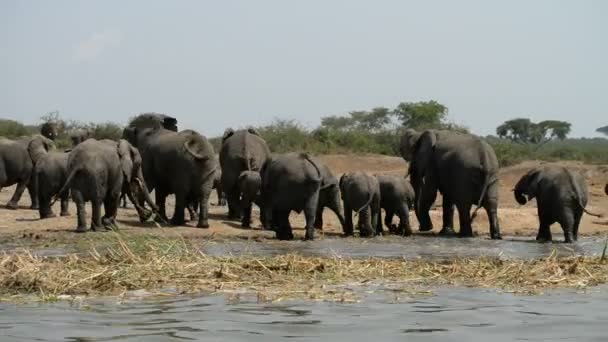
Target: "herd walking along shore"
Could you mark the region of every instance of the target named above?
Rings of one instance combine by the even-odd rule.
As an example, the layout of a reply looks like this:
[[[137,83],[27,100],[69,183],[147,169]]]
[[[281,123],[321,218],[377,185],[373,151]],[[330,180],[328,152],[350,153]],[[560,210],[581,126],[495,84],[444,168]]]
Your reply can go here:
[[[377,257],[374,246],[386,242],[407,245],[408,239],[431,245],[435,239],[456,238],[485,239],[485,232],[499,250],[503,239],[533,234],[538,242],[552,242],[551,225],[561,228],[564,243],[575,245],[580,236],[602,236],[607,189],[605,170],[567,163],[525,163],[514,169],[501,169],[493,148],[481,137],[457,131],[404,129],[399,146],[401,158],[362,156],[332,157],[314,156],[307,152],[273,153],[259,132],[252,128],[225,131],[217,151],[206,137],[193,130],[178,130],[177,118],[149,112],[133,118],[119,140],[96,140],[85,129],[71,133],[72,147],[64,151],[55,150],[56,126],[43,124],[40,134],[0,142],[2,200],[6,200],[6,209],[0,210],[4,254],[0,261],[0,298],[17,299],[33,295],[48,300],[67,295],[118,295],[142,289],[157,293],[171,289],[180,293],[248,290],[263,300],[294,298],[350,300],[355,296],[349,284],[390,283],[411,294],[425,294],[432,286],[451,285],[498,288],[520,293],[534,293],[558,287],[586,288],[608,281],[606,245],[586,256],[552,249],[542,257],[530,259],[497,255],[460,256],[457,250],[449,257]],[[304,240],[331,239],[335,236],[369,252],[362,257],[302,253],[303,244],[314,250],[316,242],[300,242]],[[243,242],[255,252],[232,255],[213,255],[204,251],[209,246],[230,245]],[[255,254],[257,245],[281,245],[283,253]],[[31,198],[30,209],[18,206],[26,188]],[[535,198],[537,206],[520,207]],[[602,204],[588,208],[591,199]],[[367,160],[367,165],[357,165],[357,160]]]

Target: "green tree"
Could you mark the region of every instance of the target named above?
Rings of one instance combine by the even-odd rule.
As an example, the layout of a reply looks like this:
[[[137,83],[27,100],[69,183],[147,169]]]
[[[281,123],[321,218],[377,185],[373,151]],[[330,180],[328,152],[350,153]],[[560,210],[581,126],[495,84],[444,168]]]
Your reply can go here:
[[[16,121],[7,119],[0,119],[0,137],[5,137],[13,139],[13,138],[17,138],[24,135],[29,135],[30,133],[26,127],[22,124]]]
[[[518,118],[509,120],[497,127],[496,132],[499,137],[505,139],[524,144],[536,144],[540,146],[552,140],[564,140],[571,131],[571,124],[565,121],[551,120],[547,120],[536,123],[526,118]]]
[[[416,129],[440,128],[444,128],[446,117],[447,119],[448,108],[434,100],[429,101],[411,102],[401,102],[393,111],[393,115],[401,122],[403,126]]]

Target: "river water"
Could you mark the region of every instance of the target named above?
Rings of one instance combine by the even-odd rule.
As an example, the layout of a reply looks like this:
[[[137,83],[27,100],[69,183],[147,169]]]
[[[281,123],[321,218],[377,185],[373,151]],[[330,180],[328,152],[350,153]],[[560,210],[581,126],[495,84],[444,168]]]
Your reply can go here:
[[[536,296],[519,296],[493,290],[451,287],[435,289],[433,295],[412,297],[380,286],[375,288],[357,288],[361,299],[358,303],[302,302],[259,303],[255,297],[239,296],[237,301],[224,295],[210,295],[194,297],[147,298],[137,297],[119,303],[117,299],[88,299],[84,302],[66,302],[38,304],[0,304],[0,342],[17,341],[265,341],[292,339],[298,341],[335,341],[340,338],[349,341],[402,341],[408,339],[431,341],[600,341],[608,341],[608,287],[590,288],[584,293],[562,291]],[[576,244],[539,244],[528,239],[508,238],[502,241],[479,239],[431,238],[420,237],[404,239],[391,237],[372,239],[324,239],[313,242],[258,242],[202,243],[200,249],[210,255],[275,255],[289,252],[310,255],[361,257],[447,258],[451,257],[498,256],[506,258],[535,258],[557,253],[561,255],[599,255],[604,243],[600,238],[584,238]],[[40,254],[59,255],[67,251],[43,249]]]
[[[408,339],[428,341],[605,341],[608,334],[608,288],[599,287],[582,294],[571,291],[563,291],[537,296],[520,296],[489,290],[458,288],[445,288],[436,290],[433,296],[398,299],[395,294],[388,291],[375,291],[356,303],[292,302],[273,304],[258,303],[254,298],[243,298],[236,302],[221,295],[156,299],[143,299],[120,303],[115,300],[96,300],[85,305],[65,303],[16,305],[12,304],[0,304],[0,341],[275,341],[288,339],[298,341],[402,341]]]

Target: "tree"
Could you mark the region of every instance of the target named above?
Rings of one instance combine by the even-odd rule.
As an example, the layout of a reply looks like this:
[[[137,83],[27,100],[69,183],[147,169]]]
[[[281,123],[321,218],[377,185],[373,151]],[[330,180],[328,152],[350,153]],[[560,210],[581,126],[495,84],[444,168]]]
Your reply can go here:
[[[447,116],[448,108],[434,100],[429,101],[411,102],[401,102],[393,111],[393,115],[396,116],[403,126],[416,129],[439,128],[443,128]]]
[[[506,121],[501,125],[497,127],[496,132],[499,137],[505,139],[524,144],[535,144],[540,146],[552,140],[564,140],[571,131],[571,124],[565,121],[551,120],[547,120],[536,123],[526,118],[518,118]]]
[[[596,132],[603,133],[604,135],[608,135],[608,125],[606,126],[604,126],[596,129]]]

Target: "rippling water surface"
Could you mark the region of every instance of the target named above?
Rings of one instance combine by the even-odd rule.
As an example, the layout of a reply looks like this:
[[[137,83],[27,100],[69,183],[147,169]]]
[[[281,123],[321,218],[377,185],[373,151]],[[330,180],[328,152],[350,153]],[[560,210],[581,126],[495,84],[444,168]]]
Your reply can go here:
[[[594,288],[585,294],[564,291],[532,297],[498,293],[492,290],[450,288],[437,290],[434,296],[420,298],[400,299],[393,293],[383,290],[367,296],[358,303],[297,302],[273,304],[261,304],[252,299],[228,300],[223,296],[185,297],[157,300],[148,299],[119,304],[111,300],[97,300],[85,306],[64,303],[16,305],[0,304],[0,341],[188,341],[192,340],[223,341],[264,341],[292,339],[298,341],[398,341],[411,340],[438,341],[605,341],[608,334],[608,288]]]

